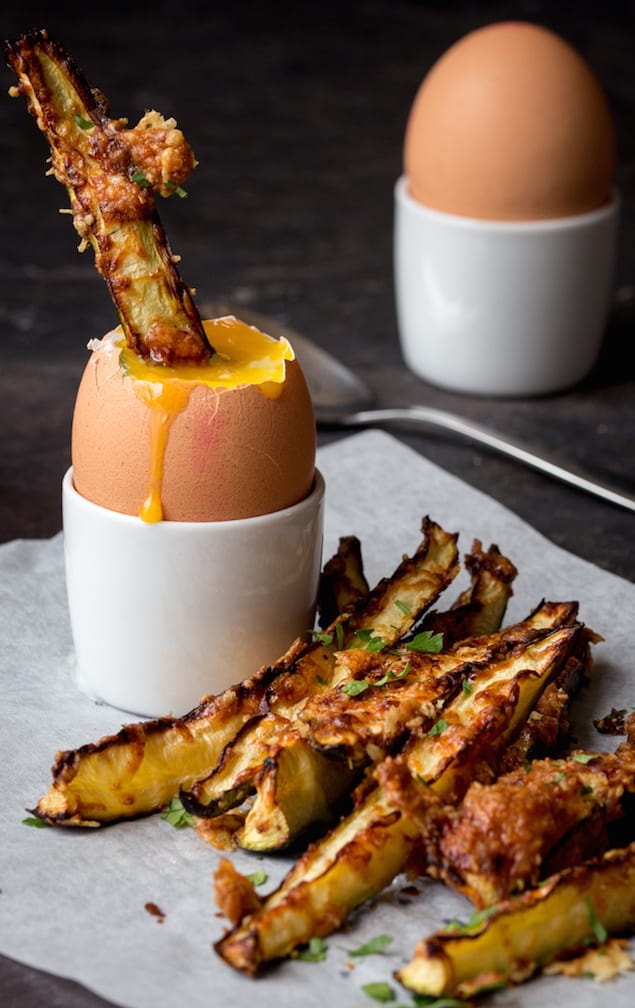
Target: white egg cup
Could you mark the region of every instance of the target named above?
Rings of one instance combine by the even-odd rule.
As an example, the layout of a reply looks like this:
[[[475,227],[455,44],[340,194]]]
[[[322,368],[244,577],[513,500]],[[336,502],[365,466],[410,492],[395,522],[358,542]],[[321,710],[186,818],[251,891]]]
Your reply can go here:
[[[585,214],[541,221],[505,222],[474,219],[440,212],[418,203],[408,192],[407,179],[402,175],[395,188],[394,278],[398,326],[403,356],[408,367],[420,377],[440,387],[467,394],[514,397],[543,395],[570,387],[589,374],[599,354],[612,301],[620,203],[617,195],[605,206]]]
[[[164,521],[154,524],[95,505],[78,494],[73,485],[71,467],[64,476],[62,490],[66,582],[76,662],[75,677],[79,689],[93,699],[138,716],[182,715],[196,705],[203,696],[220,692],[280,657],[298,635],[313,627],[322,557],[325,482],[317,469],[313,490],[304,500],[286,509],[252,518],[208,523]]]

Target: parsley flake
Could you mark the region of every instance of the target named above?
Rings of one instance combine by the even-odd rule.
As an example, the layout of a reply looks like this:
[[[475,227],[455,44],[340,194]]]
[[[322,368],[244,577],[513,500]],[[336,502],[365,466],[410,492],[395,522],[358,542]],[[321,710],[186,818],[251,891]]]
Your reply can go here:
[[[319,937],[312,937],[309,941],[307,946],[295,952],[294,958],[307,962],[314,962],[325,961],[327,954],[327,946],[323,939]]]
[[[75,123],[83,130],[88,130],[94,128],[94,123],[90,120],[83,117],[79,114],[75,114],[74,119]]]
[[[353,698],[362,694],[372,685],[367,680],[352,680],[343,684],[341,688],[342,692],[348,696]]]
[[[181,186],[175,183],[171,180],[167,180],[165,184],[167,188],[174,192],[180,199],[187,198],[188,194]]]
[[[310,632],[312,642],[321,644],[328,647],[333,643],[333,636],[331,633],[312,630]]]
[[[448,723],[445,719],[441,718],[432,726],[428,732],[428,736],[433,737],[441,734],[448,728]]]
[[[162,813],[161,818],[165,820],[178,829],[184,828],[195,824],[195,817],[185,810],[181,800],[178,796],[174,796],[166,807]]]
[[[485,921],[496,913],[499,908],[494,904],[477,911],[471,916],[467,922],[463,923],[457,920],[450,921],[446,926],[446,930],[456,932],[463,934],[469,933],[479,927]]]
[[[24,825],[35,828],[48,828],[51,824],[35,816],[31,816],[23,819],[22,822]]]
[[[412,611],[405,603],[398,599],[396,599],[394,604],[404,615],[408,616],[412,615]]]
[[[364,984],[361,989],[367,996],[380,1003],[387,1003],[395,999],[395,995],[393,990],[387,982],[383,981],[378,981]]]
[[[443,644],[443,635],[440,633],[434,633],[430,631],[422,631],[417,634],[409,641],[405,643],[405,647],[409,650],[421,653],[438,653],[442,650]]]
[[[384,639],[376,633],[373,628],[356,630],[355,639],[359,641],[363,647],[363,649],[372,653],[379,653],[386,647],[386,643]],[[356,646],[354,642],[353,647]]]
[[[589,753],[573,753],[572,759],[580,763],[585,765],[597,758],[597,754]]]
[[[379,953],[393,941],[392,936],[385,934],[380,934],[370,940],[357,948],[347,950],[349,955],[360,957]]]
[[[137,184],[140,188],[145,189],[149,188],[150,184],[148,180],[144,174],[140,169],[136,169],[131,176],[131,180]]]
[[[258,886],[264,884],[267,880],[268,876],[265,870],[261,868],[245,877],[251,882],[253,886]]]
[[[604,945],[607,940],[608,934],[606,929],[597,916],[592,905],[590,898],[588,896],[585,901],[590,925],[596,940],[599,945]]]

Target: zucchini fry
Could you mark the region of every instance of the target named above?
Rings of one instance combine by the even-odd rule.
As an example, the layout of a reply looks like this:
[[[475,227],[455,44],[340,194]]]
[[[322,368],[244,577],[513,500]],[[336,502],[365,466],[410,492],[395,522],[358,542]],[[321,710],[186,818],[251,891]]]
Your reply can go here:
[[[360,541],[356,536],[340,537],[336,554],[326,563],[321,575],[318,597],[318,623],[323,630],[328,626],[346,609],[367,594],[370,588],[365,578]]]
[[[165,718],[127,725],[119,732],[73,750],[57,752],[52,769],[53,781],[46,795],[41,798],[34,812],[52,825],[93,826],[152,813],[167,803],[182,787],[187,788],[208,775],[219,762],[225,749],[245,724],[270,706],[270,686],[280,677],[298,684],[298,694],[302,692],[302,684],[329,675],[334,653],[320,640],[298,638],[277,662],[256,672],[252,677],[218,695],[203,698],[200,704],[183,718]],[[423,540],[413,557],[404,559],[397,569],[398,578],[403,575],[402,590],[406,597],[414,596],[418,568],[430,542],[436,565],[433,572],[425,570],[424,581],[435,578],[439,586],[452,579],[456,570],[456,539],[427,518],[422,522]],[[393,579],[383,579],[368,595],[358,601],[345,615],[341,633],[344,641],[351,642],[359,628],[372,626],[383,605],[388,606],[391,613],[398,613],[393,600],[401,594]]]
[[[253,976],[268,962],[287,955],[314,936],[323,936],[336,930],[354,908],[382,890],[392,878],[407,866],[419,844],[420,831],[415,819],[400,808],[382,782],[382,774],[391,760],[384,760],[374,771],[379,783],[366,794],[360,793],[357,808],[318,843],[307,850],[288,874],[279,889],[272,893],[256,913],[249,915],[216,944],[218,954],[233,967]],[[461,798],[471,779],[484,773],[494,775],[496,759],[567,657],[581,626],[577,624],[553,630],[501,663],[481,670],[475,675],[469,695],[462,694],[449,703],[443,713],[444,729],[412,736],[400,759],[402,770],[416,775],[423,792],[430,788],[446,800]]]
[[[631,928],[635,922],[635,842],[625,848],[608,851],[601,856],[554,875],[538,888],[489,908],[485,920],[473,927],[467,926],[459,931],[447,928],[420,942],[411,961],[395,975],[408,990],[424,995],[470,997],[502,984],[522,982],[559,956],[579,953],[590,943],[597,943],[598,933],[616,934]]]
[[[172,120],[166,121],[156,112],[147,112],[136,127],[127,130],[125,120],[109,118],[104,96],[92,89],[67,52],[43,31],[31,32],[5,45],[6,59],[19,79],[11,94],[22,95],[51,147],[51,172],[68,191],[75,228],[81,238],[80,251],[89,244],[94,248],[96,267],[105,280],[116,307],[128,346],[138,354],[161,364],[189,361],[201,362],[213,354],[189,290],[182,282],[155,206],[154,193],[166,196],[178,191],[195,165],[194,155]]]
[[[375,674],[381,684],[389,667],[397,677],[385,687],[370,688],[360,697],[350,700],[340,688],[328,690],[311,699],[299,713],[291,728],[274,730],[261,756],[258,772],[246,771],[253,776],[256,798],[235,833],[235,843],[246,849],[257,851],[277,850],[296,839],[298,830],[325,820],[324,795],[329,795],[332,803],[350,791],[369,762],[378,762],[408,734],[430,730],[449,701],[480,669],[539,636],[547,628],[570,623],[576,611],[572,603],[542,605],[525,621],[490,637],[480,637],[455,646],[450,653],[436,656],[406,653],[403,657],[381,662],[378,656],[351,650],[335,657],[348,663],[361,659],[369,681],[373,682],[369,667],[376,663]],[[399,678],[399,668],[407,673],[409,664],[413,666],[407,677]],[[296,769],[302,765],[301,783]],[[305,728],[306,739],[300,734]]]
[[[413,556],[404,558],[391,577],[382,579],[370,594],[338,617],[325,637],[321,636],[310,654],[311,661],[304,659],[276,678],[266,690],[259,709],[266,716],[255,719],[223,751],[218,764],[207,777],[183,789],[182,800],[191,813],[200,816],[225,811],[256,790],[256,778],[266,765],[273,767],[273,750],[280,752],[280,740],[283,734],[288,743],[292,723],[309,698],[336,687],[341,674],[336,661],[336,649],[349,649],[361,636],[372,635],[390,647],[411,630],[416,620],[458,574],[456,535],[447,532],[426,517],[422,525],[423,538]]]
[[[426,614],[416,632],[428,630],[442,634],[445,651],[459,640],[469,637],[497,632],[501,626],[509,600],[513,593],[512,586],[518,572],[511,560],[502,554],[497,545],[493,544],[484,552],[480,539],[474,539],[470,552],[464,556],[464,564],[471,576],[470,585],[457,599],[451,608],[444,612],[432,611]]]

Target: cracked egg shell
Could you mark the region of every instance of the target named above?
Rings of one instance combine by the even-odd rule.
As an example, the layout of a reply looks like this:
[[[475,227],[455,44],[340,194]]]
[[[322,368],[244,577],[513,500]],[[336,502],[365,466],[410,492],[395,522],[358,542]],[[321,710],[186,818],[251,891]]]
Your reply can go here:
[[[146,519],[199,522],[238,519],[274,512],[297,503],[311,491],[314,475],[316,441],[314,413],[305,377],[287,342],[273,339],[231,317],[204,323],[215,350],[220,377],[198,379],[192,372],[145,364],[124,348],[121,331],[115,330],[95,345],[79,386],[72,424],[72,457],[74,486],[80,495],[105,508]],[[242,341],[242,359],[235,360],[233,351]]]

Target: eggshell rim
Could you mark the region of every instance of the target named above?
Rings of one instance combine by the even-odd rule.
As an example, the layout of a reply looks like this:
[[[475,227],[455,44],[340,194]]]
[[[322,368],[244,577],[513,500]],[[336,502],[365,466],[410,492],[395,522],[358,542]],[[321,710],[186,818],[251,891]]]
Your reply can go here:
[[[500,220],[455,214],[436,209],[420,202],[408,192],[408,177],[403,173],[397,180],[394,187],[395,199],[404,204],[409,212],[418,213],[425,217],[442,220],[459,227],[505,232],[544,232],[569,229],[578,227],[593,226],[601,220],[619,213],[622,205],[621,194],[617,187],[613,187],[610,199],[599,208],[579,214],[533,220]]]

